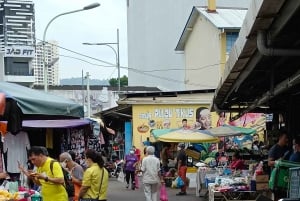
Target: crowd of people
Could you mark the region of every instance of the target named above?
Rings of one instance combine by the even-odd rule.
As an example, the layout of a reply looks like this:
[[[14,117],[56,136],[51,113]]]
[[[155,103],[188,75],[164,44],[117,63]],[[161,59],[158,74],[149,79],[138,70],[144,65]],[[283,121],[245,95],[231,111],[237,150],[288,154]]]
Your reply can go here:
[[[50,157],[46,148],[39,146],[32,146],[28,152],[29,161],[31,162],[33,168],[25,168],[19,164],[19,169],[33,182],[33,186],[41,188],[41,195],[44,201],[56,200],[59,201],[81,201],[94,200],[103,201],[107,200],[107,195],[109,174],[104,165],[104,158],[102,154],[88,148],[85,152],[85,167],[75,162],[75,154],[71,151],[61,153],[57,161]],[[185,143],[178,143],[176,152],[170,143],[165,143],[161,150],[158,150],[160,154],[158,158],[155,153],[155,147],[151,146],[146,146],[142,155],[140,150],[133,146],[128,154],[124,155],[123,170],[125,174],[125,187],[135,190],[136,186],[136,179],[137,175],[142,174],[143,190],[147,201],[156,201],[158,196],[159,186],[165,182],[164,177],[167,173],[171,171],[169,166],[170,160],[175,160],[174,168],[178,176],[184,181],[184,185],[180,187],[180,191],[175,195],[182,196],[187,195],[186,191],[188,184],[186,175],[187,171],[187,156],[185,150],[187,148]],[[294,145],[289,149],[289,136],[286,131],[282,130],[279,134],[279,139],[277,143],[271,147],[268,153],[268,165],[270,169],[274,168],[275,161],[282,159],[294,162],[300,162],[300,136],[295,137],[292,141]],[[243,159],[239,153],[235,152],[228,167],[233,170],[243,170],[246,166]],[[266,146],[259,139],[259,135],[253,135],[252,150],[260,150]],[[74,186],[74,193],[70,195],[66,186],[65,172],[67,172],[69,181]],[[276,200],[287,193],[277,190],[274,194]],[[1,173],[0,178],[4,178],[8,175]]]

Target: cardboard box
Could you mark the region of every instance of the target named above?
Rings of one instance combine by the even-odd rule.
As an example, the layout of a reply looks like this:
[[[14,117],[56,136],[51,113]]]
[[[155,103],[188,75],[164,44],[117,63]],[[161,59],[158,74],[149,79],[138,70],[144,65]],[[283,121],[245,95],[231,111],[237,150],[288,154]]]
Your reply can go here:
[[[269,179],[269,175],[256,175],[256,183],[268,183]]]
[[[269,189],[269,183],[267,182],[265,183],[256,183],[256,190],[265,190]]]

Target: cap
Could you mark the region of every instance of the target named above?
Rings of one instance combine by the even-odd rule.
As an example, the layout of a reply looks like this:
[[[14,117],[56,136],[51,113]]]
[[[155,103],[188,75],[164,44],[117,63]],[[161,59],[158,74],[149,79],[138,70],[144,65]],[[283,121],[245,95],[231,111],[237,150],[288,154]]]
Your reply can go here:
[[[185,148],[185,144],[184,143],[180,143],[179,142],[178,147],[183,148]]]

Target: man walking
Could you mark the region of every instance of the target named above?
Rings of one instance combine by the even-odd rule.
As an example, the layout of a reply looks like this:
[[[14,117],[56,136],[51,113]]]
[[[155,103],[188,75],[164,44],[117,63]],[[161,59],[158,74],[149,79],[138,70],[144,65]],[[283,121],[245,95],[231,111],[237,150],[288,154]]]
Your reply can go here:
[[[146,201],[157,201],[158,193],[158,185],[160,182],[164,182],[164,181],[161,176],[160,169],[160,162],[158,158],[154,156],[155,149],[153,146],[149,146],[146,148],[147,156],[143,158],[141,169],[143,176],[144,191],[146,199]]]
[[[30,161],[37,167],[37,173],[30,173],[30,177],[34,182],[34,183],[42,187],[42,191],[41,193],[43,201],[68,201],[68,197],[64,185],[64,177],[62,169],[58,162],[53,162],[53,169],[50,168],[50,164],[53,159],[47,156],[48,153],[45,152],[46,147],[37,146],[33,146],[28,152]]]
[[[60,154],[59,159],[60,162],[62,167],[66,169],[65,170],[69,172],[71,181],[74,186],[74,197],[70,197],[69,195],[69,201],[78,201],[79,199],[78,200],[79,191],[81,187],[83,175],[84,171],[82,167],[74,161],[73,162],[72,156],[67,152],[63,152],[65,153]]]

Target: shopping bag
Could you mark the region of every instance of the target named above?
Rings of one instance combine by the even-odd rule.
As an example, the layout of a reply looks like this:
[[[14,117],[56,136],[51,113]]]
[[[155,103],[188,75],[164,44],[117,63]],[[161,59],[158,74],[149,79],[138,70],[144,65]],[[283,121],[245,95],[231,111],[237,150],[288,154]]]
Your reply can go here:
[[[162,184],[160,188],[160,201],[168,201],[168,197],[166,188],[165,184]]]
[[[182,188],[184,186],[184,182],[180,176],[179,176],[175,179],[177,180],[176,184],[177,182],[177,188]]]
[[[139,188],[139,179],[137,175],[135,175],[135,188]]]
[[[117,180],[120,182],[125,182],[125,175],[123,171],[124,170],[121,170],[118,176]]]

